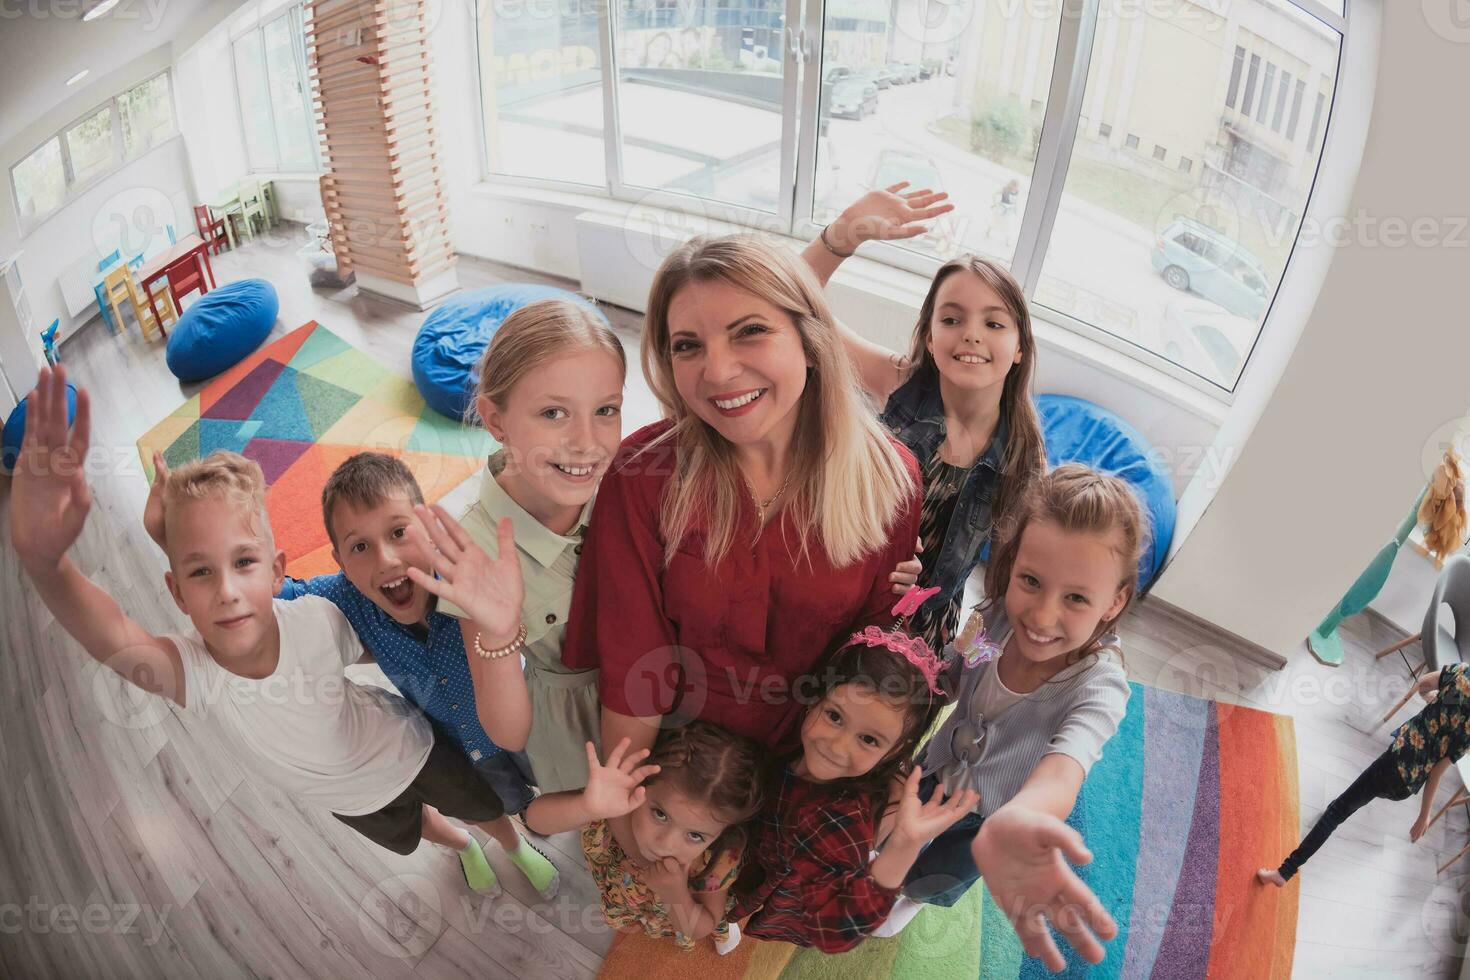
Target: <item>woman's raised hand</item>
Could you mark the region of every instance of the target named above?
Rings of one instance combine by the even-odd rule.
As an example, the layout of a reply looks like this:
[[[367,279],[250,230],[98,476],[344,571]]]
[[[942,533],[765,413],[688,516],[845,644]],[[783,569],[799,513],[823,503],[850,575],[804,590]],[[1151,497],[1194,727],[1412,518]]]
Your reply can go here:
[[[843,211],[827,230],[831,244],[849,252],[864,242],[910,239],[928,231],[927,222],[953,210],[955,205],[948,203],[948,194],[927,189],[907,190],[909,182],[903,181],[884,189],[876,189],[864,195]]]

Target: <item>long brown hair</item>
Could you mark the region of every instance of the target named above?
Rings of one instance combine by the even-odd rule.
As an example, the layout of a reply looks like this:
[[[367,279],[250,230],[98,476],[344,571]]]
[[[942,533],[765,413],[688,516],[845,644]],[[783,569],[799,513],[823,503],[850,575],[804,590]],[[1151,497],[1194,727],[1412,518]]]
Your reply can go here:
[[[1017,326],[1022,360],[1010,367],[1003,384],[999,410],[1009,429],[1002,464],[1002,477],[992,512],[995,522],[1004,519],[1025,494],[1027,486],[1046,472],[1044,438],[1032,395],[1036,347],[1032,323],[1022,287],[1004,267],[989,259],[967,253],[948,261],[936,272],[919,312],[908,356],[909,376],[927,371],[937,386],[938,367],[928,348],[939,290],[943,282],[956,273],[968,270],[996,292]]]
[[[1119,591],[1127,589],[1128,598],[1115,617],[1101,621],[1089,641],[1076,651],[1079,656],[1072,663],[1093,652],[1099,638],[1111,630],[1137,597],[1139,562],[1149,543],[1151,528],[1143,508],[1129,484],[1119,478],[1099,472],[1083,464],[1067,462],[1035,482],[1002,527],[985,573],[986,608],[1002,607],[1024,530],[1033,522],[1049,522],[1068,533],[1088,533],[1121,538],[1121,546],[1115,550],[1120,564]]]
[[[642,341],[643,373],[673,428],[648,448],[671,441],[676,448],[675,474],[664,495],[660,523],[668,563],[697,519],[705,533],[705,561],[713,566],[729,551],[746,488],[731,444],[687,407],[674,382],[668,313],[678,290],[693,282],[722,282],[758,297],[786,313],[796,327],[808,365],[808,379],[799,404],[786,509],[793,515],[799,536],[799,555],[806,557],[810,536],[818,536],[833,566],[845,567],[887,545],[889,534],[917,486],[894,443],[865,405],[820,287],[809,268],[791,252],[752,236],[735,235],[719,238],[696,237],[673,251],[660,267],[651,288]]]

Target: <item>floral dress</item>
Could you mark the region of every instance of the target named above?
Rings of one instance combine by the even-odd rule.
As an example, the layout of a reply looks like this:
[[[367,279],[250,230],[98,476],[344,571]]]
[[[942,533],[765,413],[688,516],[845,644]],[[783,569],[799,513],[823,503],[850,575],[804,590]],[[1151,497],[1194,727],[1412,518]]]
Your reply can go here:
[[[619,931],[640,928],[651,938],[673,938],[682,951],[693,951],[695,941],[680,933],[653,889],[643,878],[644,868],[634,863],[619,844],[605,819],[586,825],[581,836],[583,851],[601,897],[604,919]],[[737,829],[723,835],[690,866],[689,889],[692,895],[727,890],[733,885],[739,873],[745,846],[745,835]],[[711,938],[719,943],[729,938],[729,922],[722,918]],[[733,901],[733,896],[726,901],[727,913]]]
[[[1465,663],[1455,663],[1441,669],[1435,700],[1395,730],[1390,752],[1405,786],[1411,794],[1420,790],[1437,761],[1447,758],[1455,762],[1470,748],[1470,676]]]

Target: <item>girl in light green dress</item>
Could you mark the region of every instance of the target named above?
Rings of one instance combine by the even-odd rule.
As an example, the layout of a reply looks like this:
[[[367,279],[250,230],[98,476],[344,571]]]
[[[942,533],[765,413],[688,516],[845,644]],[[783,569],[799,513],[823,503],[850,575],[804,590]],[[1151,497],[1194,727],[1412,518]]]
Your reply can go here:
[[[479,420],[503,448],[490,457],[478,498],[459,518],[468,535],[492,556],[498,555],[497,527],[507,519],[512,527],[525,585],[522,613],[524,669],[531,702],[532,725],[522,764],[529,764],[528,779],[547,793],[581,789],[588,779],[585,743],[592,740],[601,752],[597,670],[572,670],[562,663],[561,647],[581,545],[597,485],[613,459],[622,438],[621,409],[626,362],[623,346],[598,312],[580,302],[552,299],[526,305],[505,319],[481,359],[474,403]],[[465,630],[466,653],[471,659],[482,655],[472,626]],[[441,611],[464,619],[464,613],[449,603],[441,603]]]

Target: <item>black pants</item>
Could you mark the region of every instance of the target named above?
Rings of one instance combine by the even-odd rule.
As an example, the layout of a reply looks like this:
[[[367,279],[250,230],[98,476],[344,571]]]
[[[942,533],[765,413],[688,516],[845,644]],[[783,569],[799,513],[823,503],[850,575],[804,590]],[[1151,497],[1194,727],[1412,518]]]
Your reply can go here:
[[[1301,844],[1280,864],[1279,873],[1289,881],[1296,872],[1321,846],[1343,821],[1373,799],[1403,800],[1412,795],[1405,785],[1390,754],[1385,752],[1368,767],[1340,796],[1330,803],[1319,820]]]

